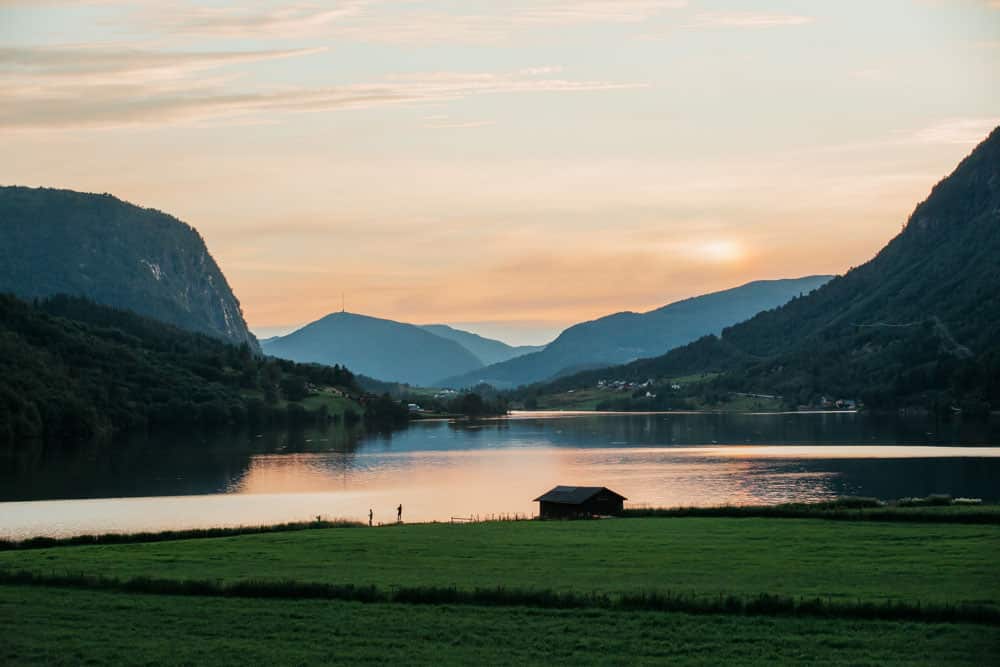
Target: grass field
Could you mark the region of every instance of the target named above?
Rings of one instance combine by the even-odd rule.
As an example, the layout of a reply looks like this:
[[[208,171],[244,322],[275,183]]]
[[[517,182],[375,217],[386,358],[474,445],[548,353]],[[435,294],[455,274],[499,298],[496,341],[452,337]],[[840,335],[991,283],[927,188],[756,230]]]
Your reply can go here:
[[[537,410],[596,410],[598,405],[603,402],[629,398],[633,392],[616,390],[611,388],[586,387],[550,394],[542,394],[537,397]],[[715,412],[774,412],[784,410],[785,406],[782,400],[726,394],[720,402],[708,404],[697,394],[686,391],[677,395],[688,397],[690,404],[688,409]],[[665,380],[655,391],[664,392],[669,390],[664,386],[676,383],[684,386],[700,384],[718,374],[700,374]]]
[[[322,406],[326,406],[329,414],[341,419],[346,411],[352,411],[357,415],[361,416],[364,412],[362,407],[354,401],[346,397],[339,395],[328,389],[323,389],[303,399],[302,404],[307,410],[313,411],[317,410]]]
[[[584,592],[666,591],[703,596],[769,594],[851,600],[1000,605],[1000,572],[996,567],[996,554],[1000,552],[1000,526],[863,522],[833,522],[794,519],[656,518],[578,522],[500,522],[461,525],[433,524],[288,532],[213,539],[0,552],[0,568],[37,572],[234,581],[247,579],[405,586],[505,587]]]
[[[772,399],[729,394],[722,397],[721,402],[710,404],[698,397],[692,397],[692,409],[699,410],[733,412],[777,412],[787,409],[782,399]]]
[[[147,664],[170,665],[193,664],[232,665],[279,664],[514,664],[631,665],[669,662],[676,665],[837,664],[864,665],[995,665],[1000,657],[1000,630],[976,626],[825,619],[780,619],[733,616],[697,616],[673,613],[626,613],[597,610],[570,611],[517,608],[481,608],[284,600],[247,600],[130,595],[101,592],[0,586],[0,664]]]
[[[615,392],[594,388],[586,388],[554,394],[544,394],[538,397],[538,410],[594,410],[599,402],[618,397]]]
[[[57,575],[223,582],[285,582],[375,585],[388,592],[404,587],[491,588],[617,594],[660,591],[697,597],[775,595],[829,600],[831,604],[875,602],[1000,606],[1000,579],[995,564],[1000,548],[1000,526],[750,518],[636,518],[600,521],[406,525],[380,528],[335,528],[170,541],[10,550],[0,553],[0,571],[32,571],[43,577]],[[552,609],[543,607],[346,601],[223,596],[207,592],[188,596],[54,587],[37,583],[0,586],[0,664],[364,663],[368,662],[514,664],[719,664],[986,665],[1000,662],[1000,629],[994,621],[965,624],[864,619],[683,613],[615,608]]]

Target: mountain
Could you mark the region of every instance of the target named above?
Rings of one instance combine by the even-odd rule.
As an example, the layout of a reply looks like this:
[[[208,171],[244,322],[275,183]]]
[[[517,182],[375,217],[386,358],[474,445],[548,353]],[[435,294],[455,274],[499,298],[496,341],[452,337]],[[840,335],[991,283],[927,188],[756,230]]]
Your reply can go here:
[[[58,294],[82,296],[101,304],[130,310],[191,331],[203,333],[237,344],[257,345],[244,320],[239,303],[198,232],[190,226],[160,211],[141,208],[106,194],[100,195],[48,188],[0,187],[0,292],[9,292],[28,300]]]
[[[123,431],[172,431],[233,425],[259,427],[328,419],[349,401],[331,391],[320,393],[320,388],[335,387],[339,393],[360,393],[353,375],[344,368],[302,365],[252,354],[247,345],[234,346],[212,336],[190,332],[131,312],[98,305],[79,297],[58,296],[28,304],[10,295],[0,295],[0,450],[35,440],[48,440],[63,445]]]
[[[266,354],[296,361],[346,365],[356,372],[381,380],[398,381],[420,386],[431,386],[444,377],[467,372],[483,365],[475,355],[457,342],[443,338],[415,325],[338,311],[287,335],[270,340],[262,346]]]
[[[502,362],[520,356],[542,350],[546,346],[512,346],[497,340],[486,338],[477,334],[453,328],[447,325],[433,324],[429,325],[421,325],[421,328],[441,337],[457,342],[478,358],[483,365],[488,365]]]
[[[606,367],[645,357],[652,357],[711,333],[718,333],[725,327],[749,318],[762,311],[782,305],[797,295],[810,292],[828,281],[831,276],[810,276],[803,278],[752,282],[739,287],[679,301],[645,313],[623,312],[576,325],[565,330],[543,350],[448,379],[443,384],[454,386],[468,386],[483,382],[499,387],[510,387],[537,382],[586,368]]]
[[[722,373],[703,389],[707,392],[741,391],[783,396],[786,404],[815,404],[821,396],[860,398],[870,408],[922,405],[944,409],[963,405],[977,411],[1000,408],[1000,131],[998,127],[915,209],[904,228],[873,259],[807,295],[723,331],[719,337],[709,337],[656,358],[605,371],[605,376],[625,379],[678,376],[709,370]],[[541,391],[551,391],[596,383],[598,375],[586,373],[559,381]]]

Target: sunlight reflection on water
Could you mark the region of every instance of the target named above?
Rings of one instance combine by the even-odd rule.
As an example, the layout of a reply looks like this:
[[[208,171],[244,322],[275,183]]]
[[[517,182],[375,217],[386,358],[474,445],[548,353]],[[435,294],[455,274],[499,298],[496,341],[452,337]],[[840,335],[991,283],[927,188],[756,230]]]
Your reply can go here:
[[[538,507],[531,500],[556,484],[607,486],[630,498],[627,506],[754,504],[821,500],[851,493],[889,498],[938,492],[967,495],[993,488],[1000,474],[1000,447],[905,444],[912,436],[878,434],[867,443],[839,422],[819,428],[810,422],[772,422],[685,421],[683,417],[595,417],[592,413],[584,418],[516,419],[480,424],[474,429],[447,423],[422,424],[393,435],[363,438],[350,447],[331,435],[316,434],[291,447],[289,442],[240,444],[207,442],[173,451],[158,444],[132,460],[106,453],[72,463],[39,459],[38,467],[16,477],[10,502],[0,503],[0,536],[18,538],[100,532],[154,530],[311,520],[317,516],[365,520],[371,507],[377,523],[394,521],[396,504],[403,503],[405,521],[448,521],[451,517],[533,514]],[[802,444],[808,440],[833,440],[834,444]],[[764,437],[789,444],[768,444]],[[68,479],[66,467],[77,472]]]

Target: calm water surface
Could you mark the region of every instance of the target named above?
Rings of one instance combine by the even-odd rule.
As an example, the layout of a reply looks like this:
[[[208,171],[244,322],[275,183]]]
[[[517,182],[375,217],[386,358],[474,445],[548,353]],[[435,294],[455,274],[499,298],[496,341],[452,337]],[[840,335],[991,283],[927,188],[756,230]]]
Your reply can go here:
[[[333,428],[321,431],[142,440],[79,449],[33,446],[0,453],[0,538],[304,521],[318,516],[363,520],[372,507],[376,522],[393,522],[397,503],[404,505],[404,520],[419,521],[506,514],[533,515],[537,506],[531,500],[556,484],[606,485],[630,498],[626,506],[753,504],[820,500],[848,494],[894,498],[941,493],[1000,501],[1000,423],[834,414],[737,415],[669,414],[520,413],[504,419],[477,422],[423,422],[393,433],[368,434]]]

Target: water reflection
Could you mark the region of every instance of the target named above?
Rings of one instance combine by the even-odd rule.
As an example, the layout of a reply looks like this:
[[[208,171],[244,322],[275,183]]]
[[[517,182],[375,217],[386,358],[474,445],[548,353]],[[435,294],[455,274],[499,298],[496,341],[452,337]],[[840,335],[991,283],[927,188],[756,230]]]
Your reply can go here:
[[[590,415],[525,416],[476,423],[428,422],[397,432],[371,434],[341,429],[225,436],[197,439],[151,439],[72,451],[34,447],[0,456],[0,506],[0,535],[65,534],[113,530],[142,530],[310,519],[318,515],[362,519],[372,507],[378,521],[394,520],[393,507],[402,502],[407,520],[448,520],[451,516],[534,513],[532,498],[555,484],[607,485],[630,497],[629,505],[692,505],[768,503],[817,500],[851,493],[889,498],[940,493],[999,499],[1000,461],[996,424],[872,418],[855,415]]]

